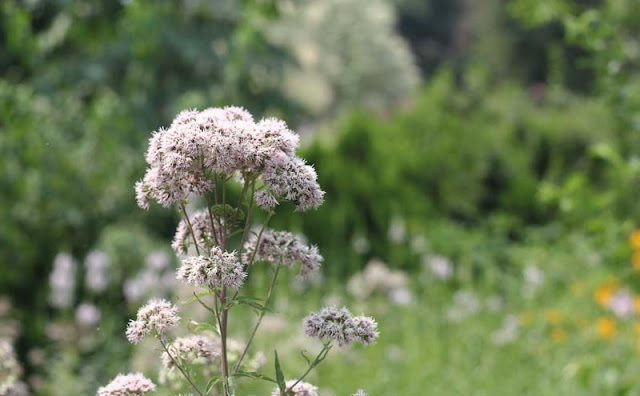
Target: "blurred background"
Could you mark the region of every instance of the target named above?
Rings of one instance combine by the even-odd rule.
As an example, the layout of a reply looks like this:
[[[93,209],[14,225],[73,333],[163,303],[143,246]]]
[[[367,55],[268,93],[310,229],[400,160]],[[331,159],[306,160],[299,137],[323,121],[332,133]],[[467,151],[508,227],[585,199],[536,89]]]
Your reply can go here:
[[[123,336],[126,324],[148,297],[173,297],[176,259],[170,248],[179,213],[154,206],[147,212],[136,208],[133,185],[144,174],[144,155],[151,132],[168,124],[181,109],[241,105],[258,117],[273,115],[282,118],[303,137],[302,156],[315,166],[327,200],[319,210],[301,214],[285,204],[274,219],[274,227],[304,233],[325,257],[323,276],[304,283],[284,278],[261,340],[270,370],[273,341],[279,339],[284,371],[300,368],[298,350],[307,347],[298,323],[307,312],[328,304],[342,304],[378,319],[382,338],[371,348],[335,351],[310,379],[326,395],[347,395],[362,387],[372,395],[640,395],[640,205],[640,3],[636,0],[120,0],[3,0],[0,9],[0,395],[88,395],[122,371],[141,370],[157,382],[157,353],[150,344],[133,348]],[[271,389],[260,384],[241,387],[240,394],[266,395]],[[247,337],[249,325],[232,322],[240,341]],[[253,290],[258,296],[265,281],[258,270]],[[182,389],[159,391],[172,396]]]

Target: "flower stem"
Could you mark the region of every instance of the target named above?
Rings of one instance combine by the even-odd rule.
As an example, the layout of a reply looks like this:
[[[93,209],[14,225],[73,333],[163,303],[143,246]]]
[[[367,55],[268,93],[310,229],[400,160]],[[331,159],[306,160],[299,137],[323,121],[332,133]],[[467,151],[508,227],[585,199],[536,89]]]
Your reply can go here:
[[[190,376],[181,366],[172,355],[167,347],[165,342],[161,336],[160,338],[160,342],[163,347],[163,348],[174,364],[196,392],[199,396],[204,396],[202,392],[199,389],[193,382]]]
[[[258,328],[260,325],[262,320],[265,315],[266,311],[262,310],[250,336],[248,341],[234,368],[234,372],[238,371],[245,356],[253,340]],[[278,274],[280,269],[280,264],[276,268],[267,296],[264,303],[264,307],[267,307],[272,295]]]
[[[197,241],[195,237],[195,236],[192,225],[188,216],[184,203],[180,203],[180,206],[183,213],[186,221],[190,230],[191,235],[193,240],[196,251],[197,254],[200,255],[200,253]]]
[[[287,388],[285,394],[287,394],[300,382],[318,365],[325,359],[329,351],[332,347],[330,343],[323,344],[323,349],[319,352],[314,361],[310,363],[309,367],[303,375],[299,377],[297,381]]]

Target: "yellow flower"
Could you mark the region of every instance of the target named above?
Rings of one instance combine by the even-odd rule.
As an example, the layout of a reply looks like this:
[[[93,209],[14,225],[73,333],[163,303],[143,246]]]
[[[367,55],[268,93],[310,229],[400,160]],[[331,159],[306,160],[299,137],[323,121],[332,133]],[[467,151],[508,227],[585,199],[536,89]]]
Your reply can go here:
[[[603,307],[607,307],[611,300],[612,296],[616,290],[618,286],[619,282],[616,278],[611,278],[602,285],[597,288],[594,294],[594,299],[599,305]]]
[[[547,322],[551,324],[557,324],[561,322],[563,314],[559,310],[555,309],[548,309],[544,311],[544,317]]]
[[[636,249],[640,249],[640,229],[635,229],[631,234],[629,238],[629,241],[632,247]]]
[[[561,328],[553,328],[551,332],[551,340],[558,344],[563,344],[567,341],[568,334],[566,330]]]
[[[612,319],[606,318],[600,318],[596,324],[596,330],[599,337],[603,339],[610,339],[616,335],[617,329],[616,323]]]
[[[635,270],[640,270],[640,250],[637,250],[633,252],[631,259],[632,265]]]

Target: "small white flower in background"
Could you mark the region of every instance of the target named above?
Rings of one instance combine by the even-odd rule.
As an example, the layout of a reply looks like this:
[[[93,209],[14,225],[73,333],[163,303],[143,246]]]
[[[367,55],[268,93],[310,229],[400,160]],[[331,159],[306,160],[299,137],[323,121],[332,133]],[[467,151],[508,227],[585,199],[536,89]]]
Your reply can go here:
[[[504,319],[502,327],[493,332],[491,336],[491,340],[494,344],[498,345],[502,345],[514,342],[517,338],[519,334],[519,321],[517,316],[513,315],[507,315]]]
[[[405,222],[402,218],[398,217],[394,217],[391,221],[388,232],[388,238],[390,242],[395,243],[399,243],[405,240],[406,236],[406,226]]]
[[[96,293],[102,292],[108,287],[109,281],[109,275],[110,261],[109,257],[105,252],[94,250],[87,254],[84,261],[85,267],[85,283],[88,289]]]
[[[76,271],[76,265],[75,261],[71,255],[67,253],[60,253],[54,258],[53,269],[50,275],[49,280],[50,287],[49,302],[54,308],[70,308],[73,302]]]
[[[289,380],[285,382],[286,389],[288,389],[292,386],[294,387],[290,390],[293,392],[293,396],[318,396],[318,388],[315,386],[306,382],[300,381],[294,386],[293,386],[298,380]],[[271,396],[281,396],[280,389],[276,388],[272,391]]]
[[[146,335],[153,331],[159,334],[163,334],[167,329],[177,325],[179,318],[177,314],[178,310],[176,306],[165,300],[161,299],[153,299],[138,310],[136,320],[131,320],[128,325],[126,332],[127,337],[130,342],[136,344],[142,341]]]
[[[522,291],[523,297],[528,298],[532,298],[540,287],[544,284],[545,279],[544,272],[537,267],[536,265],[532,264],[528,264],[525,268],[523,272],[523,278],[525,282]]]
[[[634,315],[635,311],[635,303],[633,295],[627,290],[618,290],[612,295],[608,305],[609,309],[617,316],[621,318],[628,318]]]
[[[376,259],[371,259],[367,264],[365,268],[362,272],[354,274],[348,283],[347,288],[350,294],[358,299],[365,299],[377,292],[379,293],[386,294],[389,298],[393,298],[392,294],[395,290],[402,289],[408,290],[408,279],[406,274],[401,271],[395,271],[388,268],[384,262]],[[406,297],[406,293],[402,291],[394,297]]]
[[[480,301],[474,292],[465,290],[459,290],[454,293],[453,298],[453,306],[448,309],[446,315],[449,320],[455,322],[459,321],[467,317],[475,315],[481,308],[481,303]]]
[[[424,254],[428,251],[429,247],[428,242],[425,236],[421,234],[417,234],[412,237],[410,242],[410,246],[412,251],[417,254]]]
[[[454,269],[453,265],[450,260],[445,257],[441,256],[433,256],[425,255],[422,259],[423,266],[426,266],[435,277],[439,279],[444,280],[450,279],[453,275]]]
[[[391,345],[385,349],[385,355],[389,361],[394,362],[399,362],[403,360],[404,358],[405,353],[403,349],[399,346],[397,345]]]
[[[485,305],[488,311],[491,312],[497,312],[501,310],[503,305],[503,301],[502,298],[496,295],[493,295],[488,297],[485,301]]]
[[[352,246],[355,252],[360,255],[364,255],[365,254],[369,251],[370,247],[368,239],[363,235],[359,234],[354,236],[352,240]]]
[[[141,373],[136,373],[132,374],[120,374],[106,386],[99,388],[96,395],[99,396],[140,396],[156,390],[155,384]]]
[[[403,287],[404,288],[396,288],[392,289],[389,293],[389,297],[391,302],[396,305],[403,306],[409,305],[413,300],[412,293],[408,289]]]
[[[168,268],[170,264],[171,260],[170,256],[164,251],[153,251],[147,255],[145,261],[145,265],[149,268],[157,271],[161,271]]]
[[[368,396],[368,395],[363,389],[359,389],[357,392],[352,395],[353,396]]]
[[[77,322],[82,325],[87,327],[96,325],[101,319],[101,311],[94,305],[89,303],[83,302],[76,307],[75,317]]]

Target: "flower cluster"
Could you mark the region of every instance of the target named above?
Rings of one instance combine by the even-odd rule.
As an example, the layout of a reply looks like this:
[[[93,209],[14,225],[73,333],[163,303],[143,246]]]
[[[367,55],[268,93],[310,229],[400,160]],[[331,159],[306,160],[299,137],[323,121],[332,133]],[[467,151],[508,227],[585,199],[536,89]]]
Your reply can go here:
[[[301,381],[297,383],[297,380],[290,380],[285,382],[286,389],[288,389],[292,386],[294,387],[291,390],[293,396],[318,396],[318,387],[315,386],[306,382]],[[281,394],[280,389],[276,388],[272,391],[271,396],[280,396]]]
[[[359,389],[357,392],[352,395],[353,396],[368,396],[368,395],[363,389]]]
[[[318,187],[316,171],[295,155],[299,140],[298,135],[289,130],[285,122],[272,118],[264,119],[256,123],[246,110],[237,107],[208,108],[202,111],[186,110],[178,114],[169,128],[159,130],[152,135],[146,157],[149,167],[143,179],[136,184],[136,198],[140,207],[147,208],[152,199],[164,206],[185,202],[189,194],[194,193],[201,195],[213,190],[216,186],[211,181],[213,174],[228,177],[237,174],[246,179],[261,176],[266,189],[257,196],[257,203],[265,208],[271,208],[280,199],[293,201],[299,211],[318,207],[322,203],[324,192]]]
[[[247,275],[235,252],[226,252],[216,246],[212,248],[210,257],[200,256],[192,256],[183,260],[181,266],[177,272],[177,278],[190,285],[201,287],[209,287],[215,289],[219,289],[223,287],[227,287],[235,290],[241,287]]]
[[[224,219],[220,219],[214,223],[213,228],[210,219],[206,210],[201,210],[189,215],[191,226],[184,218],[179,222],[172,244],[173,250],[179,255],[186,255],[189,249],[193,244],[193,240],[195,239],[199,247],[208,250],[215,246],[215,241],[214,232],[219,233],[218,227],[224,226]],[[193,229],[193,235],[190,234]]]
[[[174,358],[180,364],[186,363],[191,364],[203,363],[207,364],[212,362],[219,357],[219,353],[216,348],[212,340],[207,337],[198,335],[193,335],[188,337],[179,337],[167,347],[169,353],[165,352],[162,355],[162,361],[165,368],[171,371],[175,366]]]
[[[4,395],[11,394],[15,386],[19,383],[18,379],[22,371],[14,352],[13,345],[8,340],[0,339],[0,395]]]
[[[301,237],[289,232],[281,231],[268,230],[264,232],[259,241],[255,235],[251,236],[244,247],[243,261],[248,264],[253,257],[257,261],[267,261],[279,265],[290,267],[297,263],[301,264],[300,276],[306,276],[313,272],[318,270],[324,258],[319,254],[317,246],[311,245],[305,245]]]
[[[177,307],[164,299],[152,299],[144,306],[139,309],[136,320],[131,320],[128,325],[126,332],[127,337],[130,342],[135,344],[141,342],[147,334],[153,330],[162,335],[167,329],[177,325],[179,318],[177,314]]]
[[[141,373],[134,373],[132,374],[120,374],[107,385],[98,389],[97,396],[140,396],[156,390],[155,384]]]
[[[380,260],[372,259],[367,264],[363,271],[352,276],[348,283],[348,291],[355,297],[361,300],[365,299],[375,293],[387,294],[391,297],[405,291],[408,292],[408,281],[407,276],[404,272],[392,270]]]
[[[339,346],[348,345],[355,341],[368,345],[374,342],[378,336],[377,324],[373,318],[364,316],[354,316],[344,307],[339,309],[335,307],[325,307],[318,313],[312,313],[303,319],[303,325],[306,336],[316,337],[326,341],[336,341]]]

